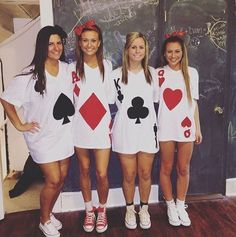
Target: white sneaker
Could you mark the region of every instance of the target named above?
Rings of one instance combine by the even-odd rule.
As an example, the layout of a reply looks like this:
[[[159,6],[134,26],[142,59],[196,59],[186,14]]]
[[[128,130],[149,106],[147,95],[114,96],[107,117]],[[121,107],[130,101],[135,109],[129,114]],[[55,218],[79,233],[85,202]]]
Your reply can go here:
[[[167,205],[167,211],[168,219],[169,223],[173,226],[180,226],[181,222],[180,224],[180,221],[176,207],[176,205],[173,199],[173,202],[172,202],[168,204]]]
[[[55,227],[57,230],[63,229],[62,228],[62,224],[51,212],[50,217],[50,219],[52,223]]]
[[[60,234],[56,228],[52,223],[50,219],[49,221],[48,221],[45,223],[44,224],[40,223],[39,226],[40,229],[46,237],[60,237]]]
[[[191,225],[191,221],[188,214],[186,210],[187,206],[188,205],[177,205],[177,211],[180,221],[180,223],[184,226],[189,226]]]
[[[151,226],[150,213],[149,215],[148,209],[148,205],[143,205],[138,214],[139,214],[140,223],[139,223],[141,228],[144,229],[149,229]]]
[[[134,209],[134,205],[130,206],[126,206],[125,222],[125,226],[129,229],[135,229],[137,227],[136,216],[136,211]]]

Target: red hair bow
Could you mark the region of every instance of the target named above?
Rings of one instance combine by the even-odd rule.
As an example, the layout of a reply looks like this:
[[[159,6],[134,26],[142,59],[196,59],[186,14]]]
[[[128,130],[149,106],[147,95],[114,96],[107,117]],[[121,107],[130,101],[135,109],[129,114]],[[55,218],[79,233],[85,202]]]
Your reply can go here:
[[[74,29],[74,32],[79,36],[80,36],[83,30],[83,29],[87,28],[91,28],[92,30],[92,27],[96,24],[94,20],[90,20],[86,22],[82,25],[78,26]]]
[[[183,31],[177,31],[167,34],[165,34],[165,38],[167,39],[173,36],[176,36],[181,38],[187,33]]]

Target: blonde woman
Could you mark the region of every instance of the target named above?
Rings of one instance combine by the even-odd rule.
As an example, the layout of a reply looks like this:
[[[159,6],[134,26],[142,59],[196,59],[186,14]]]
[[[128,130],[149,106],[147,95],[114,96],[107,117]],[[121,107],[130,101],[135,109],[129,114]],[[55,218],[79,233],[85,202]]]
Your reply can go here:
[[[123,191],[126,203],[126,207],[125,224],[127,228],[132,229],[137,228],[136,213],[134,205],[135,182],[136,176],[138,176],[140,201],[139,216],[141,228],[146,229],[151,228],[151,222],[148,210],[148,204],[151,187],[151,174],[152,166],[155,154],[159,149],[157,137],[157,132],[156,115],[153,103],[158,101],[158,87],[156,84],[155,70],[148,66],[148,43],[144,35],[138,32],[129,32],[126,37],[126,42],[123,50],[122,67],[113,71],[111,76],[112,90],[111,102],[116,103],[118,111],[115,117],[112,129],[112,147],[113,151],[118,153],[123,174]]]
[[[160,94],[158,117],[159,130],[158,130],[160,145],[161,166],[160,171],[160,183],[167,205],[167,213],[170,225],[177,226],[182,225],[187,226],[191,225],[191,221],[185,209],[185,200],[189,182],[189,169],[194,143],[200,144],[202,140],[202,136],[200,127],[198,107],[197,101],[199,97],[198,90],[198,72],[193,68],[188,66],[187,51],[184,42],[182,33],[175,32],[168,36],[163,45],[161,58],[163,67],[157,69],[157,75],[159,80]],[[174,155],[176,149],[177,151],[177,161],[176,165],[177,173],[177,195],[176,204],[173,198],[171,176],[174,160]]]

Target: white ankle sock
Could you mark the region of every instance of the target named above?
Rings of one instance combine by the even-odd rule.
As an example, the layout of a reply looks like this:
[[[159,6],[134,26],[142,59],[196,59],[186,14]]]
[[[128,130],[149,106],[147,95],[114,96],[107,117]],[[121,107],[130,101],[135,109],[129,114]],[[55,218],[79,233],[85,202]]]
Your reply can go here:
[[[88,201],[90,202],[85,202],[85,207],[86,211],[92,211],[93,209],[93,205],[92,201]]]

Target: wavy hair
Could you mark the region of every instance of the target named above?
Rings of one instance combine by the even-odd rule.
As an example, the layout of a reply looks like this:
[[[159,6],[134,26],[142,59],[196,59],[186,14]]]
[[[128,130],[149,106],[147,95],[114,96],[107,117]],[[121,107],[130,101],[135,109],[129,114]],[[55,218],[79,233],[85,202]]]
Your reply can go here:
[[[46,26],[44,27],[38,32],[36,40],[35,52],[32,61],[28,67],[32,66],[32,68],[30,72],[19,74],[22,75],[27,75],[32,74],[32,78],[36,80],[35,87],[35,91],[41,93],[39,94],[43,95],[46,88],[45,64],[46,61],[48,56],[48,47],[50,36],[55,34],[59,36],[61,39],[63,46],[63,50],[61,56],[59,60],[64,61],[65,61],[65,57],[64,46],[67,35],[65,31],[60,27],[60,26],[57,25],[53,26]]]
[[[166,39],[165,40],[162,47],[161,54],[161,66],[169,65],[165,57],[166,50],[168,42],[169,43],[178,43],[181,47],[182,53],[183,53],[181,61],[180,60],[181,70],[183,75],[186,88],[188,101],[190,102],[192,101],[192,97],[190,87],[190,80],[188,68],[188,60],[187,49],[183,39],[178,36],[172,35]]]
[[[99,70],[102,76],[102,77],[104,81],[104,73],[103,54],[103,39],[101,29],[95,24],[91,27],[84,27],[82,30],[80,35],[76,35],[76,71],[79,75],[82,81],[83,80],[85,79],[84,62],[84,54],[79,44],[79,43],[81,39],[81,35],[84,33],[82,32],[90,31],[94,31],[98,33],[98,37],[100,42],[100,44],[96,53],[96,55],[98,63]]]

